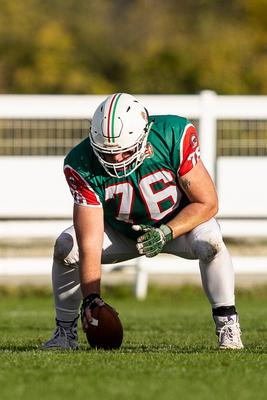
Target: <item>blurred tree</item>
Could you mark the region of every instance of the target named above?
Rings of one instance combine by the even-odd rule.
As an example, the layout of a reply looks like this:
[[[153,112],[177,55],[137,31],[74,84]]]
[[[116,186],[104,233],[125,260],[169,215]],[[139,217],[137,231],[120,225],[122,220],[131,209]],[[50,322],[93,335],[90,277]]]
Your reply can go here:
[[[23,0],[0,0],[0,92],[5,93],[109,93],[115,91],[128,91],[134,93],[196,93],[203,89],[213,89],[219,93],[240,94],[250,93],[267,94],[266,72],[267,68],[267,0],[189,0],[185,2],[181,0],[92,0]]]

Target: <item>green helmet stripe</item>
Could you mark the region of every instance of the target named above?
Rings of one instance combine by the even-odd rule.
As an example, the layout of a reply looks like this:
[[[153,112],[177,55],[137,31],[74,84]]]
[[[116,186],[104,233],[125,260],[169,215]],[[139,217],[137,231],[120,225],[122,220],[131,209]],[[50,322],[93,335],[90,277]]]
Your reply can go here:
[[[123,93],[121,93],[117,95],[115,100],[113,108],[111,112],[112,112],[111,121],[111,137],[113,144],[115,140],[114,123],[115,125],[115,115],[117,104],[119,99],[122,94]]]

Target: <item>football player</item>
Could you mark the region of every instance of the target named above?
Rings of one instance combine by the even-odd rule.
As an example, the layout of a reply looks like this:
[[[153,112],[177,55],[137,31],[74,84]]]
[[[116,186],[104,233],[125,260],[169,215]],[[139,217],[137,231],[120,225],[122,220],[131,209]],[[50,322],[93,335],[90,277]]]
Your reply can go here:
[[[92,120],[89,136],[73,148],[65,158],[64,173],[74,199],[73,226],[65,230],[55,242],[52,276],[56,316],[56,329],[51,339],[42,345],[44,349],[74,349],[78,348],[77,323],[81,299],[83,328],[86,329],[91,320],[91,310],[94,305],[101,304],[101,264],[119,262],[142,256],[153,257],[162,252],[190,259],[198,259],[203,287],[211,306],[220,349],[242,349],[241,333],[235,304],[233,267],[230,255],[223,241],[220,229],[214,217],[218,209],[218,202],[215,187],[201,160],[198,135],[194,126],[185,118],[174,115],[149,115],[145,107],[133,96],[123,93],[110,95],[96,110]]]

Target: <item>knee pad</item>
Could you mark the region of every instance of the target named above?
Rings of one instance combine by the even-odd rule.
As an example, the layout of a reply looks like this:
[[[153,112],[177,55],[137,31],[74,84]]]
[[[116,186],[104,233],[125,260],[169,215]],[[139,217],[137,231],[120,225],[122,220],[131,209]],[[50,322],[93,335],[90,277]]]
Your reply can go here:
[[[208,231],[201,234],[196,238],[195,239],[193,243],[193,251],[196,257],[201,261],[205,263],[208,263],[212,261],[216,256],[225,246],[221,235],[220,235],[216,232]]]
[[[54,250],[54,258],[62,262],[66,265],[72,265],[77,263],[79,259],[78,250],[77,244],[75,242],[73,236],[65,232],[63,232],[57,239],[55,243]]]

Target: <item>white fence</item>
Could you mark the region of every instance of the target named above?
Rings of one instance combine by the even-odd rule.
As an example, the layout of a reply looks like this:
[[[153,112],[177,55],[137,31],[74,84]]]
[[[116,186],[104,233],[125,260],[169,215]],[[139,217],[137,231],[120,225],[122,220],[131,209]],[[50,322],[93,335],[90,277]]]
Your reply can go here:
[[[254,236],[267,237],[267,184],[266,186],[267,161],[266,157],[216,157],[216,126],[218,119],[224,119],[267,120],[267,96],[220,96],[213,92],[204,91],[197,95],[190,95],[186,96],[178,95],[162,96],[144,95],[136,96],[147,108],[151,114],[178,114],[193,119],[198,119],[201,145],[202,158],[216,184],[219,196],[220,210],[218,216],[225,236]],[[36,237],[41,236],[56,236],[60,231],[62,225],[70,223],[72,212],[72,199],[62,173],[62,167],[63,157],[50,156],[46,157],[2,156],[0,160],[1,184],[0,211],[0,238],[29,235]],[[0,119],[91,119],[93,113],[97,106],[107,96],[66,96],[59,95],[55,96],[45,95],[40,96],[22,95],[0,95]],[[42,219],[52,219],[48,221],[38,222]],[[54,222],[53,219],[67,220]]]
[[[137,96],[147,107],[151,114],[160,114],[173,113],[199,120],[199,128],[202,158],[216,184],[219,196],[220,203],[219,218],[248,218],[267,219],[267,187],[263,180],[267,171],[267,157],[216,157],[216,123],[218,119],[232,119],[267,120],[267,96],[220,96],[213,92],[204,91],[199,95],[190,95],[186,96],[178,95],[159,96],[147,95]],[[9,157],[3,156],[0,160],[0,166],[2,185],[2,189],[0,212],[0,219],[12,217],[49,217],[71,218],[70,199],[61,171],[63,157],[50,156],[46,157]],[[47,95],[38,96],[26,95],[0,95],[0,119],[84,119],[90,119],[95,109],[105,96],[93,96],[81,95],[77,96]]]

